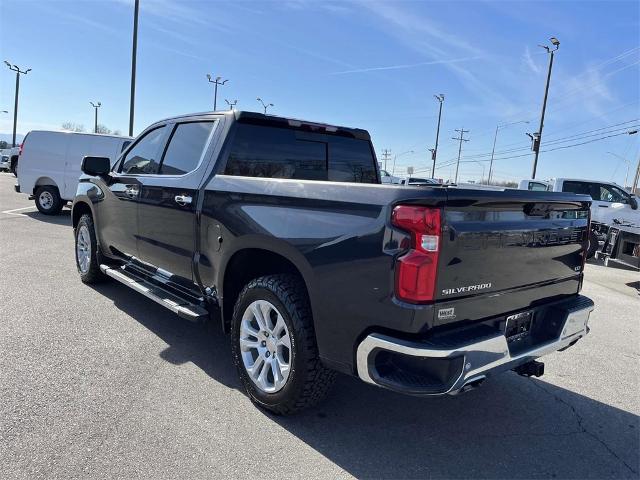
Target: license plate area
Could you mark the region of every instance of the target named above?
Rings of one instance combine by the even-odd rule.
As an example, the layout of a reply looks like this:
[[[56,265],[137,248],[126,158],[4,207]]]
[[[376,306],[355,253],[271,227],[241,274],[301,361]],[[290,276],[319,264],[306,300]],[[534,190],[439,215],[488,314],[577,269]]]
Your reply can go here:
[[[506,320],[505,335],[507,342],[510,346],[518,342],[522,342],[530,336],[533,322],[533,311],[528,311],[508,316]]]

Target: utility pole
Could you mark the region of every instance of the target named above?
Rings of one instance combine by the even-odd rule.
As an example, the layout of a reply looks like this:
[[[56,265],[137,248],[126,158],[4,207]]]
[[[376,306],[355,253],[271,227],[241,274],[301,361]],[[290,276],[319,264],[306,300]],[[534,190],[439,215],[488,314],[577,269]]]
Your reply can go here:
[[[138,17],[139,13],[139,0],[135,0],[134,9],[134,20],[133,29],[132,50],[131,76],[130,99],[129,131],[128,133],[131,138],[133,136],[134,118],[135,91],[136,81],[136,70],[137,48]]]
[[[536,179],[536,173],[538,160],[540,149],[543,128],[550,81],[554,57],[554,53],[558,50],[560,43],[556,37],[550,37],[551,44],[556,48],[552,49],[545,45],[539,45],[546,50],[549,55],[549,63],[542,109],[541,114],[539,127],[538,131],[532,137],[533,142],[534,160],[532,175],[532,179]]]
[[[459,142],[459,151],[457,160],[455,178],[454,183],[457,183],[458,178],[459,166],[460,161],[461,157],[462,142],[468,142],[469,140],[463,138],[464,134],[469,132],[469,130],[465,130],[464,128],[460,129],[456,129],[455,131],[460,133],[460,137],[452,137],[453,140],[458,140]]]
[[[383,159],[384,170],[386,171],[387,169],[387,164],[389,157],[390,159],[391,151],[388,149],[384,149],[382,153]]]
[[[232,111],[234,110],[234,106],[237,104],[238,100],[229,101],[228,99],[225,99],[225,101],[229,106],[230,110]]]
[[[20,69],[17,65],[12,64],[5,60],[4,62],[8,67],[11,71],[15,71],[16,73],[15,99],[14,106],[13,134],[12,139],[12,147],[16,147],[16,140],[17,118],[18,109],[19,89],[20,74],[26,74],[31,70],[30,68],[24,71]]]
[[[631,193],[636,194],[636,191],[638,187],[638,183],[640,182],[640,159],[639,157],[635,176],[633,182],[631,186]]]
[[[218,85],[223,85],[229,80],[227,79],[221,82],[222,78],[222,77],[219,76],[212,80],[212,76],[209,74],[205,75],[210,83],[214,83],[215,86],[214,91],[214,111],[217,111],[217,95]]]
[[[258,101],[262,104],[264,111],[264,113],[266,116],[268,107],[273,107],[274,105],[273,103],[269,103],[267,104],[259,97],[257,97],[257,101]]]
[[[98,108],[102,107],[101,106],[101,102],[97,102],[97,104],[95,104],[92,102],[90,102],[95,111],[94,124],[94,133],[98,133]]]
[[[430,150],[432,154],[432,171],[431,178],[435,178],[435,170],[437,154],[440,128],[442,110],[444,99],[444,94],[434,95],[434,96],[439,102],[439,111],[436,136],[435,148]]]

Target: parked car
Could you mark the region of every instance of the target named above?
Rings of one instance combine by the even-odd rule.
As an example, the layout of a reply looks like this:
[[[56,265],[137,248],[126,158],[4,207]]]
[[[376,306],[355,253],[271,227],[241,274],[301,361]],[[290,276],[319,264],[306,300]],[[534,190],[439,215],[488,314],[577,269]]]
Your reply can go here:
[[[11,170],[11,166],[10,157],[8,154],[1,154],[0,157],[0,170],[6,171],[10,171]]]
[[[380,170],[381,183],[386,184],[401,184],[405,183],[403,178],[392,175],[387,171],[383,169]]]
[[[409,177],[402,183],[409,186],[426,186],[441,185],[436,179],[430,178]]]
[[[132,139],[128,137],[83,133],[48,131],[31,131],[26,136],[21,147],[20,159],[16,191],[32,196],[39,211],[48,215],[58,214],[65,204],[73,199],[77,190],[78,178],[81,174],[81,162],[84,156],[91,155],[107,157],[114,161]]]
[[[593,302],[580,294],[587,241],[589,198],[575,194],[471,190],[438,186],[422,188],[381,185],[373,147],[367,131],[246,112],[218,112],[170,118],[153,124],[137,137],[112,168],[108,158],[85,157],[72,212],[77,270],[83,282],[90,283],[111,277],[190,321],[214,319],[231,335],[232,356],[244,387],[252,401],[281,415],[295,412],[319,401],[327,392],[337,371],[360,377],[363,381],[399,392],[421,395],[453,394],[473,388],[500,371],[515,369],[520,375],[542,375],[544,364],[533,359],[570,346],[586,335]]]
[[[16,146],[11,149],[9,154],[10,160],[10,171],[15,175],[13,176],[17,176],[17,168],[20,152],[21,154],[21,146]]]
[[[640,212],[637,199],[633,194],[629,193],[620,186],[612,182],[593,180],[559,178],[546,181],[529,179],[520,181],[519,189],[542,191],[568,192],[590,196],[593,201],[591,205],[591,228],[588,258],[591,258],[605,241],[611,225],[622,222],[629,222],[633,224],[640,224]]]

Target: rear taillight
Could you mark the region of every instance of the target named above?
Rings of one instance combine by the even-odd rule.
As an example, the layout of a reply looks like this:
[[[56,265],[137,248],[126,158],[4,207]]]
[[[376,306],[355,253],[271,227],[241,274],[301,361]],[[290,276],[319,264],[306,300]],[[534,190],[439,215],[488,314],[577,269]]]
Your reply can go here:
[[[19,145],[18,156],[22,155],[23,149],[24,142]]]
[[[397,297],[402,300],[413,303],[424,303],[433,302],[435,295],[436,278],[441,236],[441,210],[437,208],[418,206],[401,205],[394,208],[391,221],[393,225],[411,234],[411,244],[407,253],[398,259],[396,266],[395,287]]]

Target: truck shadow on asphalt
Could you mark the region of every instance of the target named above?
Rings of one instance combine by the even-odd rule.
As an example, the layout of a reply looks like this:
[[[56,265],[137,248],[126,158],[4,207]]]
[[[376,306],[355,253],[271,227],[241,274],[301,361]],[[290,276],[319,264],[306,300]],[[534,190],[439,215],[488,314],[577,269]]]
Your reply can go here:
[[[38,211],[34,211],[24,212],[23,215],[42,222],[51,224],[68,226],[71,227],[71,210],[67,209],[63,209],[58,215],[45,215]]]
[[[465,478],[638,478],[640,444],[640,421],[638,416],[538,379],[527,379],[508,373],[489,380],[479,389],[456,397],[426,398],[409,397],[367,385],[354,378],[340,375],[329,397],[319,406],[292,417],[279,417],[256,408],[256,415],[264,415],[353,476],[369,478],[421,478],[430,477]],[[168,346],[160,355],[166,361],[177,365],[191,361],[214,380],[231,388],[241,389],[231,357],[229,339],[217,325],[206,326],[190,324],[161,307],[118,284],[111,282],[93,286],[96,291],[112,300],[116,306],[162,339]]]

